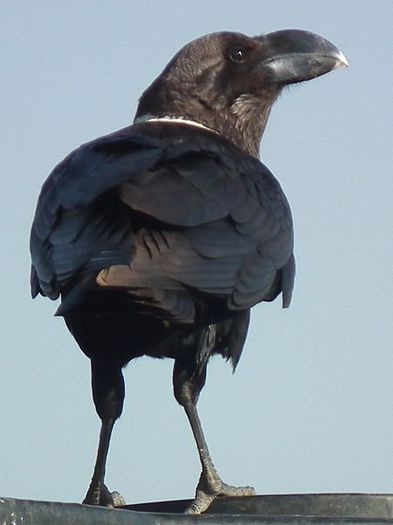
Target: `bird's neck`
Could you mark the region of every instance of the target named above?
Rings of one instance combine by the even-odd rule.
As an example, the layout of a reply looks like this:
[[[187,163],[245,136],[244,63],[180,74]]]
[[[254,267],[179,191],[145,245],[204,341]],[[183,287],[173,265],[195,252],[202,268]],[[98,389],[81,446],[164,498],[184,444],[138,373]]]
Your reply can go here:
[[[277,96],[277,90],[273,87],[270,93],[267,89],[263,98],[247,94],[239,95],[229,106],[227,100],[218,94],[214,98],[210,93],[206,96],[196,93],[194,87],[184,86],[182,91],[173,89],[162,89],[159,81],[150,86],[141,98],[135,118],[135,122],[145,121],[153,119],[161,119],[173,122],[188,122],[193,125],[208,129],[228,140],[242,150],[256,158],[259,158],[259,146],[272,106]]]
[[[256,121],[260,126],[260,130],[250,129],[246,122],[243,127],[234,125],[229,119],[220,119],[218,122],[214,120],[206,118],[195,118],[187,116],[174,114],[158,114],[147,113],[141,114],[137,113],[133,123],[137,124],[147,122],[161,122],[170,124],[186,124],[204,130],[212,132],[228,140],[247,153],[256,158],[259,158],[259,145],[266,122],[261,123],[261,119]]]

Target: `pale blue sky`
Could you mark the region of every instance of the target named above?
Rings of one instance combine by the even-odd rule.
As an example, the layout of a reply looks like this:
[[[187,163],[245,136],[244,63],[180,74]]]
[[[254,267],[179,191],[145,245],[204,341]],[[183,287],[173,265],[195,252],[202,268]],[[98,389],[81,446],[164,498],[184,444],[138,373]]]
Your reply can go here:
[[[297,278],[292,308],[283,312],[278,302],[255,307],[248,341],[236,375],[218,357],[211,363],[207,385],[200,399],[200,411],[215,462],[223,478],[230,483],[254,485],[259,493],[362,491],[393,492],[392,300],[393,238],[392,18],[393,1],[338,0],[168,1],[14,1],[2,0],[0,14],[1,205],[0,210],[1,266],[0,322],[1,368],[0,496],[80,502],[84,495],[92,472],[99,427],[90,396],[89,362],[78,349],[61,319],[52,316],[57,304],[45,299],[29,299],[29,229],[39,189],[50,170],[71,150],[81,143],[129,124],[141,93],[180,47],[199,35],[218,30],[236,30],[252,35],[284,28],[308,29],[327,37],[347,55],[351,66],[286,91],[274,107],[262,145],[262,158],[281,182],[292,206],[296,231]],[[120,491],[130,502],[191,497],[200,472],[197,455],[184,414],[173,398],[171,388],[171,362],[144,359],[130,365],[126,371],[127,395],[123,417],[115,428],[108,466],[107,485]]]

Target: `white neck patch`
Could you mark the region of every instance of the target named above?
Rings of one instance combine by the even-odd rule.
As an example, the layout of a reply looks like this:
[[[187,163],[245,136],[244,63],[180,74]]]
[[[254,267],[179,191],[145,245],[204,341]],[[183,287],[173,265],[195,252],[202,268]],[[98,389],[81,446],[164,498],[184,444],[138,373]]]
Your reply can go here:
[[[163,117],[157,117],[151,114],[146,114],[139,117],[134,120],[134,124],[149,122],[158,122],[175,123],[179,123],[188,125],[207,130],[212,132],[216,133],[218,132],[198,122],[180,117],[165,116]]]

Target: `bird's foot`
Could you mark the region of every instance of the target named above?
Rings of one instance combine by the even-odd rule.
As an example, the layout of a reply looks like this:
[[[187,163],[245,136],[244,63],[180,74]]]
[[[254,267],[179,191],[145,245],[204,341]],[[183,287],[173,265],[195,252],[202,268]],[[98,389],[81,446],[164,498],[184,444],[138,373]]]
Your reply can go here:
[[[124,499],[119,492],[115,491],[111,493],[104,483],[94,483],[92,482],[84,499],[83,504],[104,506],[109,508],[118,507],[126,504]]]
[[[196,490],[196,496],[193,502],[185,511],[186,514],[200,514],[207,510],[207,509],[216,498],[223,496],[229,497],[252,496],[256,495],[256,492],[254,488],[249,486],[241,487],[232,486],[225,483],[216,475],[210,476],[207,475],[202,472],[201,477]]]

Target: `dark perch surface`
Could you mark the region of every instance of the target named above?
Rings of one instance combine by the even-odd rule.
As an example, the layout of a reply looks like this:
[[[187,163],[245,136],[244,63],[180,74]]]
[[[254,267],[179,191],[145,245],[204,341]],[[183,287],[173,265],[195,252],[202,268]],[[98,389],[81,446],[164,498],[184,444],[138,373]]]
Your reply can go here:
[[[393,520],[393,495],[387,494],[295,494],[291,495],[270,495],[236,498],[218,498],[206,512],[210,514],[249,514],[263,516],[281,516],[288,515],[345,517],[368,518],[380,518]],[[130,510],[150,512],[181,513],[186,509],[191,500],[168,501],[136,504],[123,507]]]
[[[352,525],[367,524],[380,525],[393,522],[393,494],[299,494],[295,495],[273,495],[237,498],[217,499],[207,513],[197,517],[182,515],[182,511],[189,504],[189,500],[158,502],[131,505],[118,510],[114,510],[78,504],[34,501],[5,498],[0,498],[0,525],[115,525],[151,525],[190,524],[199,521],[205,521],[212,525],[218,524],[303,525]]]

